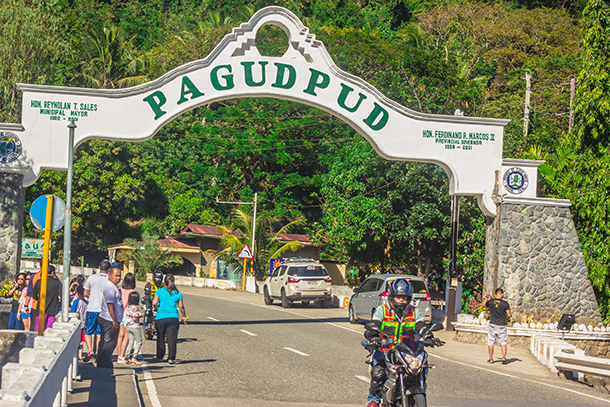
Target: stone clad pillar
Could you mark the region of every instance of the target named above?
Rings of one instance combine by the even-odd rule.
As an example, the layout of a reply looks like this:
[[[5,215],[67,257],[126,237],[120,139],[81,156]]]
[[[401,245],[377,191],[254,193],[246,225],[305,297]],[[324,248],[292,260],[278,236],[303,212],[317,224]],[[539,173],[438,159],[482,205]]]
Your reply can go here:
[[[533,317],[534,322],[542,322],[548,320],[555,322],[560,319],[563,313],[574,313],[579,323],[587,323],[591,321],[601,322],[601,317],[570,210],[570,200],[507,197],[498,206],[497,217],[488,219],[486,233],[485,273],[484,285],[491,294],[497,288],[502,288],[505,292],[505,298],[509,303],[516,321],[521,323],[523,318]]]
[[[24,173],[18,172],[0,172],[0,280],[7,278],[12,279],[16,273],[20,271],[21,246],[22,233],[24,209],[24,192],[23,181]]]

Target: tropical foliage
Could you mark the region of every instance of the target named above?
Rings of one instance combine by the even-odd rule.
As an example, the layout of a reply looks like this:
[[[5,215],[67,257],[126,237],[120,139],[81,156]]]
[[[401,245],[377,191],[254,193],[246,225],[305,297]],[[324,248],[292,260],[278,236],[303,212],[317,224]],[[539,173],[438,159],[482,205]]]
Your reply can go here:
[[[117,259],[127,264],[133,263],[135,267],[135,274],[137,279],[145,282],[146,274],[159,269],[171,268],[182,263],[182,257],[177,255],[172,255],[170,250],[161,246],[157,236],[144,233],[141,242],[130,238],[126,239],[125,243],[130,249],[123,249],[118,251]]]
[[[336,64],[346,72],[363,78],[393,100],[416,111],[452,115],[458,108],[469,116],[506,118],[512,120],[505,128],[504,157],[546,159],[542,193],[572,200],[575,223],[604,316],[610,315],[607,278],[610,255],[604,245],[610,235],[608,217],[608,105],[608,4],[602,0],[422,0],[362,1],[186,0],[8,0],[0,2],[0,122],[18,122],[21,102],[17,82],[116,89],[156,78],[173,68],[208,55],[221,38],[263,6],[277,4],[292,10],[327,47]],[[75,162],[72,253],[96,264],[108,245],[147,234],[163,236],[179,232],[187,223],[217,224],[233,231],[233,207],[215,205],[216,198],[247,202],[257,192],[260,200],[259,214],[272,234],[299,218],[293,232],[306,233],[319,245],[324,257],[347,262],[361,277],[374,270],[400,269],[425,276],[442,288],[447,268],[450,202],[446,174],[433,164],[386,162],[347,124],[319,110],[287,101],[254,98],[222,101],[199,107],[176,118],[150,140],[138,144],[89,140],[78,147]],[[468,290],[473,291],[483,272],[485,218],[473,199],[463,198],[457,265]],[[42,193],[65,194],[64,172],[44,171],[40,180],[26,190],[26,208]],[[262,55],[281,55],[287,47],[287,37],[278,27],[264,27],[255,40]],[[574,131],[569,134],[570,79],[578,76]],[[533,76],[530,116],[524,118],[525,70]],[[250,239],[245,219],[252,214],[242,210],[241,243]],[[280,248],[259,246],[262,257]],[[61,230],[53,238],[61,255]],[[26,220],[26,237],[37,234]],[[528,120],[529,133],[524,134],[523,120]],[[263,257],[254,264],[262,268]]]

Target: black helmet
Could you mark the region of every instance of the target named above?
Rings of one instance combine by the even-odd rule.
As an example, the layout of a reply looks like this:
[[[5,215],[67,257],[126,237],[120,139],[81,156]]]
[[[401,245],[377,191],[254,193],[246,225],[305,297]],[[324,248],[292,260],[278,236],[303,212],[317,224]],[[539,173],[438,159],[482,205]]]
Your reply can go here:
[[[388,300],[392,308],[399,313],[403,313],[411,302],[412,294],[412,287],[409,281],[403,278],[399,278],[391,282],[388,289]],[[395,300],[395,296],[408,296],[407,302],[403,303],[397,303]]]
[[[155,270],[153,273],[153,280],[163,280],[163,278],[164,276],[162,271],[160,270]]]

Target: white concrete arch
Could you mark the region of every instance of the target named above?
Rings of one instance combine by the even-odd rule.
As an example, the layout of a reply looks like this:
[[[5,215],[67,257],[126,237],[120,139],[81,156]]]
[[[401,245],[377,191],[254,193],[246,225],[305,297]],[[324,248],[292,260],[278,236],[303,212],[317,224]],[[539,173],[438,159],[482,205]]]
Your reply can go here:
[[[502,151],[503,129],[508,120],[423,114],[410,110],[386,97],[368,83],[338,68],[323,45],[295,15],[284,8],[272,6],[260,10],[247,22],[233,29],[205,59],[185,64],[148,83],[130,88],[107,90],[18,84],[23,93],[22,125],[0,124],[0,171],[25,171],[24,185],[32,184],[39,177],[41,169],[68,169],[68,122],[76,120],[75,146],[88,139],[104,139],[130,141],[142,141],[150,138],[172,119],[189,110],[215,101],[244,97],[269,97],[290,100],[319,108],[344,120],[370,142],[379,155],[387,159],[434,163],[445,169],[450,179],[450,194],[477,196],[480,208],[489,216],[495,216],[496,206],[491,198],[495,183],[495,171],[502,168]],[[265,25],[274,25],[282,28],[288,37],[289,47],[282,57],[262,57],[255,46],[256,32]]]

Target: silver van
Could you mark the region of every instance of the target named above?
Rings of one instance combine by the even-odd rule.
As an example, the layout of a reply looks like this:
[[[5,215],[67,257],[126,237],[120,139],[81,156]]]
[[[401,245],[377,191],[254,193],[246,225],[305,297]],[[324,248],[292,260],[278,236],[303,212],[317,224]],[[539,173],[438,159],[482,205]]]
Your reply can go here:
[[[388,284],[392,281],[398,278],[404,278],[410,281],[412,288],[412,304],[418,308],[425,322],[429,324],[432,319],[431,299],[423,279],[412,275],[386,274],[382,275],[372,275],[365,280],[360,286],[354,289],[354,294],[351,296],[349,306],[349,319],[350,323],[355,324],[360,319],[372,319],[375,309],[386,300],[388,293]]]

